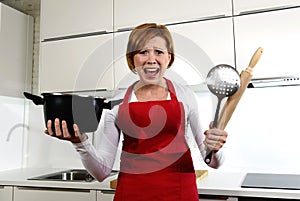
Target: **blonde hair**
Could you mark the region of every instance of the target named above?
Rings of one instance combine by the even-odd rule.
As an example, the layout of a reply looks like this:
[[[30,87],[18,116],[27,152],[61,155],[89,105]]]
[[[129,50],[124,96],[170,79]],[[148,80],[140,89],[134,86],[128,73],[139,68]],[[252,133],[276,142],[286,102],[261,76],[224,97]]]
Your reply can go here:
[[[134,72],[134,68],[135,68],[133,59],[136,54],[143,48],[147,41],[154,38],[155,37],[159,37],[163,38],[166,42],[167,48],[167,50],[171,56],[171,59],[169,63],[168,68],[173,64],[175,58],[174,49],[174,45],[172,37],[169,31],[166,26],[162,25],[159,25],[155,23],[146,23],[138,26],[131,32],[127,46],[126,57],[129,69],[133,72]]]

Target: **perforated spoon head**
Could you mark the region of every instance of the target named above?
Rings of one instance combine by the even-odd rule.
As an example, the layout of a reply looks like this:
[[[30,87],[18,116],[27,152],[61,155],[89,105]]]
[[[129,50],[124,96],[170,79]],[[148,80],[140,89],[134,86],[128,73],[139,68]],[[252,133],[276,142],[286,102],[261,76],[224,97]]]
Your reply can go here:
[[[232,95],[239,89],[240,85],[240,78],[239,74],[236,69],[229,65],[225,64],[221,64],[212,68],[209,72],[207,76],[206,81],[208,88],[212,93],[219,97],[228,97]]]

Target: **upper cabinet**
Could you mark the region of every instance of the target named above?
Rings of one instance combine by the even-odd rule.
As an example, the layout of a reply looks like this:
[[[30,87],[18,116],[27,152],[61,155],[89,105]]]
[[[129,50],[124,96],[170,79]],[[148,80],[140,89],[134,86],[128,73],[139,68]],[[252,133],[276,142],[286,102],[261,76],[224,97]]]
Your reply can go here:
[[[230,16],[232,12],[231,0],[212,0],[208,1],[202,0],[187,0],[183,1],[165,0],[161,1],[161,0],[144,1],[136,0],[114,0],[114,30],[121,30],[125,29],[132,28],[140,24],[147,22],[154,22],[162,24],[166,24],[197,20],[205,18],[213,18],[225,16]]]
[[[216,65],[221,64],[226,64],[234,66],[234,48],[233,27],[232,18],[222,18],[220,19],[194,22],[169,26],[169,29],[173,35],[174,40],[175,52],[176,58],[174,64],[170,69],[175,71],[179,75],[184,78],[189,85],[197,85],[202,83],[205,79],[210,69]]]
[[[16,97],[23,97],[23,91],[27,90],[31,90],[32,51],[33,47],[33,18],[12,8],[0,3],[0,71],[0,78],[1,82],[0,89],[0,95]]]
[[[250,0],[233,0],[234,14],[235,15],[246,14],[253,13],[257,13],[272,10],[276,10],[281,9],[298,6],[300,5],[300,0],[267,0],[269,1],[254,0],[248,1]]]
[[[300,43],[300,26],[296,26],[300,18],[300,8],[293,8],[278,11],[261,13],[253,15],[243,15],[234,18],[235,26],[235,35],[237,68],[240,70],[245,69],[248,65],[252,55],[258,47],[262,47],[264,50],[260,60],[254,69],[253,76],[258,78],[267,77],[272,77],[296,75],[300,75],[299,63],[300,63],[299,51]]]
[[[75,38],[65,40],[51,41],[41,43],[40,54],[40,92],[59,92],[70,91],[95,90],[112,89],[114,84],[112,63],[113,49],[112,51],[113,43],[113,39],[111,34],[104,34],[95,36]]]
[[[69,36],[91,33],[99,33],[109,32],[113,30],[113,0],[88,0],[90,1],[82,0],[41,0],[41,20],[40,24],[41,28],[41,41],[46,39],[53,38]]]

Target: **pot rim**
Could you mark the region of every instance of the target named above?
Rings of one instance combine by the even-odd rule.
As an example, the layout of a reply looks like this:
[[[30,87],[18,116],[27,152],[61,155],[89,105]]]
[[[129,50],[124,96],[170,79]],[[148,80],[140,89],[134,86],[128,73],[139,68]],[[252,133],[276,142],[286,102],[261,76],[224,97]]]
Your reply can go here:
[[[80,97],[84,97],[98,99],[106,100],[106,98],[104,97],[93,96],[89,95],[79,94],[66,93],[56,92],[48,92],[40,94],[44,97],[47,96],[64,96],[68,97],[71,96]]]

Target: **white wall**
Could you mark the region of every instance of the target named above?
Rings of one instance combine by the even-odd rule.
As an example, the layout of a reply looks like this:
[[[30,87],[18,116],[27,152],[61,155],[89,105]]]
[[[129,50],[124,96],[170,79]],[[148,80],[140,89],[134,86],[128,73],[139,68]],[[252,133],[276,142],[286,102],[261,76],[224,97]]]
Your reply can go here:
[[[288,173],[300,173],[300,164],[298,147],[300,142],[299,119],[300,109],[299,105],[300,99],[298,95],[300,90],[299,86],[292,87],[280,87],[266,88],[246,89],[226,129],[229,135],[227,143],[225,144],[224,151],[226,159],[223,165],[219,170],[224,171],[263,172]],[[27,161],[29,167],[62,167],[73,168],[82,166],[79,157],[70,143],[53,139],[43,134],[44,128],[43,115],[42,106],[30,105],[30,120],[28,156]],[[208,92],[198,93],[200,111],[203,111],[203,124],[208,127],[209,122],[212,121],[216,105],[216,97]],[[200,159],[200,155],[195,145],[192,144],[192,154],[196,169],[208,169],[205,163]],[[119,162],[118,158],[114,168],[119,168]],[[224,99],[223,104],[225,103],[226,99]]]
[[[300,86],[292,86],[288,87],[261,88],[251,89],[247,89],[243,96],[226,129],[229,134],[225,150],[227,155],[225,165],[220,169],[232,171],[236,170],[257,172],[300,173],[299,146],[300,139],[299,120],[300,108],[299,104],[300,100],[299,94],[300,90]]]
[[[27,118],[24,117],[28,114],[28,109],[24,104],[24,99],[2,96],[0,96],[0,162],[1,160],[0,166],[0,170],[12,169],[19,168],[23,166],[23,152],[25,148],[24,142],[26,138],[27,132]]]

